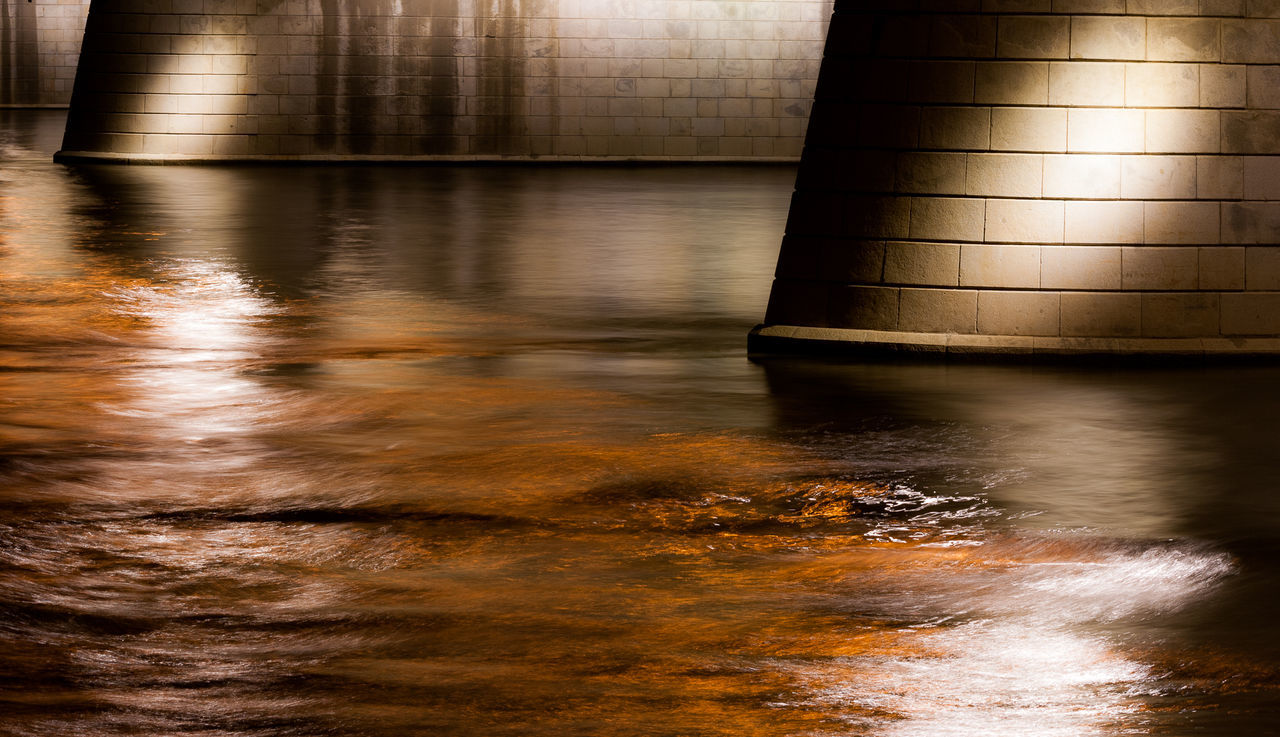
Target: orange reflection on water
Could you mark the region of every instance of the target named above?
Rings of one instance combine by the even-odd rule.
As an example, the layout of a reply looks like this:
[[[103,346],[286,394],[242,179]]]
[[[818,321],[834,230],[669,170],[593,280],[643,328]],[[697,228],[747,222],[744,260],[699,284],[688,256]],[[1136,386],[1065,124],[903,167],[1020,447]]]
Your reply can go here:
[[[428,247],[385,250],[383,240],[410,240],[404,201],[338,185],[380,178],[337,170],[316,175],[322,186],[289,193],[289,207],[254,207],[252,182],[284,177],[214,169],[191,173],[95,174],[125,201],[115,223],[60,230],[87,209],[13,214],[0,253],[0,473],[7,515],[0,523],[0,664],[23,678],[1,682],[7,729],[23,735],[574,735],[1102,735],[1157,732],[1150,718],[1170,707],[1169,680],[1213,693],[1219,674],[1247,674],[1247,691],[1266,680],[1225,656],[1197,653],[1189,666],[1159,636],[1146,648],[1112,635],[1181,609],[1233,571],[1230,558],[1191,545],[1094,537],[1076,530],[1027,531],[985,495],[862,467],[875,453],[843,454],[783,434],[757,384],[732,384],[730,361],[697,345],[671,357],[607,320],[581,331],[554,324],[556,309],[534,314],[411,288],[422,272],[481,284],[501,262],[519,266],[509,286],[518,298],[559,297],[557,287],[618,260],[615,242],[583,259],[556,249],[562,223],[577,237],[598,225],[572,212],[554,217],[526,202],[537,228],[513,228],[490,202],[455,232],[465,247],[457,263],[415,263]],[[636,300],[684,312],[691,279],[671,252],[633,251],[612,278],[620,290],[654,265],[674,283]],[[275,257],[307,264],[290,290],[255,273],[255,258],[288,275]],[[541,231],[536,249],[492,258],[493,242]],[[702,218],[684,210],[679,229],[658,218],[641,229],[660,243]],[[971,414],[1002,427],[1021,405],[990,403]],[[932,453],[884,445],[875,450],[899,463]],[[1138,403],[1125,407],[1129,436],[1141,438]],[[546,263],[567,263],[563,281],[548,277]],[[307,222],[293,230],[274,227],[288,216]],[[192,192],[163,185],[176,175]],[[1028,431],[1022,451],[1041,445]]]
[[[34,344],[61,325],[92,325],[96,336],[60,358],[63,381],[37,382],[34,367],[2,375],[11,388],[23,384],[24,426],[58,429],[26,444],[95,445],[102,454],[74,453],[75,478],[58,482],[38,465],[17,480],[32,500],[97,508],[76,529],[27,538],[38,605],[129,623],[121,632],[68,636],[69,670],[97,685],[80,693],[112,718],[98,725],[103,734],[154,729],[192,712],[207,720],[270,720],[272,712],[377,725],[388,733],[429,728],[451,733],[587,732],[754,735],[855,731],[872,734],[1102,734],[1142,712],[1148,668],[1069,626],[1098,618],[1087,583],[1074,599],[1033,594],[1048,579],[1058,590],[1107,570],[1174,565],[1172,558],[1143,562],[1114,547],[999,540],[983,522],[993,514],[977,497],[942,498],[856,479],[848,466],[762,436],[722,431],[653,432],[642,399],[525,377],[472,375],[441,363],[501,355],[491,343],[470,344],[450,334],[466,313],[401,299],[387,320],[387,298],[334,301],[271,300],[224,263],[183,259],[152,261],[150,276],[119,275],[89,259],[80,279],[42,283],[43,302],[10,315],[4,330]],[[344,690],[353,682],[365,696],[356,704],[339,697]],[[1156,579],[1146,597],[1192,573]]]

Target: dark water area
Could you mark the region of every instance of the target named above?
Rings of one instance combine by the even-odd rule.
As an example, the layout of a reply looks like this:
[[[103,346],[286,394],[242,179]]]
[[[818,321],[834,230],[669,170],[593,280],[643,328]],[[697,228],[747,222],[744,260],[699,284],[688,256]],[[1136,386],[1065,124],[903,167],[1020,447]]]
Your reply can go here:
[[[761,317],[795,172],[785,167],[572,168],[170,167],[53,165],[62,114],[0,111],[0,735],[130,735],[691,735],[1064,736],[1280,734],[1280,634],[1275,625],[1280,545],[1280,369],[1096,369],[872,364],[745,358],[745,332]]]

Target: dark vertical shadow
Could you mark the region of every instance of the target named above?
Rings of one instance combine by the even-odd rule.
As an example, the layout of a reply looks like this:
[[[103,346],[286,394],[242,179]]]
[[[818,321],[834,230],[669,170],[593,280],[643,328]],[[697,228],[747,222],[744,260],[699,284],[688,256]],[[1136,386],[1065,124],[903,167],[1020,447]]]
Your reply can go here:
[[[36,9],[33,3],[20,0],[11,3],[7,0],[0,0],[0,104],[19,105],[42,103],[39,85],[40,76],[37,19]]]
[[[12,37],[10,15],[11,11],[8,0],[0,0],[0,52],[2,63],[0,63],[0,104],[13,104],[13,84],[12,77],[15,72],[15,55],[12,46]]]
[[[340,68],[339,0],[321,0],[321,11],[322,33],[320,55],[316,70],[317,75],[316,116],[316,145],[318,152],[334,153],[337,142],[337,97],[339,93]]]
[[[523,114],[516,107],[522,100],[524,92],[525,61],[523,55],[524,19],[520,16],[522,0],[489,0],[487,15],[482,12],[477,18],[477,31],[480,35],[480,52],[479,67],[481,100],[478,111],[476,136],[472,145],[472,154],[510,154],[521,153],[520,141],[524,126]]]
[[[419,98],[422,132],[415,137],[410,151],[416,155],[447,154],[466,154],[457,137],[457,118],[460,104],[458,79],[461,60],[457,52],[458,37],[456,28],[448,25],[456,23],[459,11],[457,0],[443,0],[434,4],[429,36],[421,40],[425,43],[426,59],[425,78],[417,81],[425,85]]]

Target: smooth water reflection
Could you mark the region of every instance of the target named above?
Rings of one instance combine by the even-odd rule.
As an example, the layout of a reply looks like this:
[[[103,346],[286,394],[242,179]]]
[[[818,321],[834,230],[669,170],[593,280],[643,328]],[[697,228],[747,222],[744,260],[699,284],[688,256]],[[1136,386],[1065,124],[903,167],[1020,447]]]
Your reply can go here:
[[[1227,735],[1277,732],[1280,641],[1271,624],[1278,533],[1275,370],[1102,371],[848,364],[743,358],[744,333],[762,313],[794,171],[775,168],[209,168],[53,166],[58,114],[0,114],[0,664],[0,730],[13,735],[562,735]]]

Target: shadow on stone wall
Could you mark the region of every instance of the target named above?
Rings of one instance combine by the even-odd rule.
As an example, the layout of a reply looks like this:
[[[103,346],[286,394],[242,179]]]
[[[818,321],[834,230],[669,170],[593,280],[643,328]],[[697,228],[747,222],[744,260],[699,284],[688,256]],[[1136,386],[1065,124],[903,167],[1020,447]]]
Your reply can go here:
[[[34,104],[39,102],[39,49],[38,45],[36,7],[30,0],[0,0],[0,105]]]

